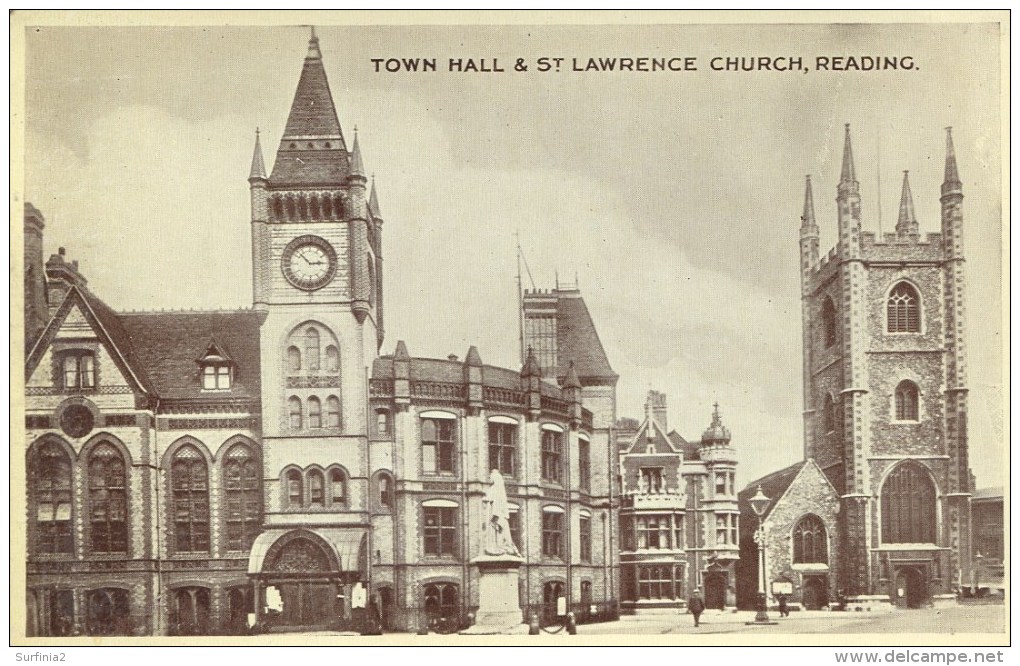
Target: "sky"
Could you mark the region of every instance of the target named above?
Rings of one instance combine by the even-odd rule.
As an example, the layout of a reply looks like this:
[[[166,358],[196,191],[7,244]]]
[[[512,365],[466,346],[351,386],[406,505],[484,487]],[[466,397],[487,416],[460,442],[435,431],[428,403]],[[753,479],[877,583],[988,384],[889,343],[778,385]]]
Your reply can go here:
[[[366,168],[376,178],[383,224],[387,354],[403,338],[413,356],[463,355],[473,343],[487,364],[519,368],[515,233],[526,258],[525,287],[578,281],[619,381],[619,416],[642,417],[645,394],[652,388],[668,394],[670,425],[690,440],[700,438],[717,400],[740,457],[739,484],[801,459],[803,452],[798,233],[806,175],[811,175],[823,253],[835,243],[835,194],[846,122],[851,124],[865,230],[894,230],[903,170],[908,169],[921,232],[937,232],[946,127],[951,125],[964,189],[971,463],[980,487],[1003,484],[1001,158],[998,28],[992,24],[340,26],[336,17],[314,15],[324,62],[347,143],[357,130]],[[46,215],[46,255],[65,245],[98,296],[117,309],[230,308],[251,306],[249,171],[257,126],[270,170],[307,50],[307,26],[28,28],[25,65],[25,197]],[[573,72],[572,58],[642,57],[695,58],[698,71]],[[819,72],[817,56],[910,56],[914,70]],[[803,57],[804,72],[740,72],[711,71],[714,57]],[[372,58],[436,58],[436,72],[376,72]],[[497,60],[502,72],[449,72],[449,58]],[[561,71],[537,72],[541,57],[564,57]],[[519,57],[529,70],[513,70]]]

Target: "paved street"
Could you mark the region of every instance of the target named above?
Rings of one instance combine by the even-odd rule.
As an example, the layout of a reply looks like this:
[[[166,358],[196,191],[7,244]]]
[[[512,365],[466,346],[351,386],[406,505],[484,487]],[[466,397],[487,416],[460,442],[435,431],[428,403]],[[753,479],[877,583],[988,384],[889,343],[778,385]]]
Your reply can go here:
[[[744,623],[753,619],[754,612],[707,613],[701,617],[701,627],[695,628],[691,615],[651,615],[627,616],[616,622],[578,626],[578,634],[737,634],[854,634],[911,633],[949,634],[970,633],[1005,633],[1004,605],[963,605],[941,609],[895,610],[882,613],[816,612],[793,612],[789,618],[779,618],[777,613],[771,613],[769,617],[779,623],[772,626],[748,626]]]

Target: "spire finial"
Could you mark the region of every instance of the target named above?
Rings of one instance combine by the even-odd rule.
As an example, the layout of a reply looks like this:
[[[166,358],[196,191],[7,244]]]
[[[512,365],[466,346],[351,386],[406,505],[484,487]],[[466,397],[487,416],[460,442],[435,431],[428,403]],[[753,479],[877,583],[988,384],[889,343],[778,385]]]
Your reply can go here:
[[[952,127],[946,127],[946,155],[945,162],[944,181],[942,185],[942,192],[944,195],[950,192],[960,192],[962,189],[962,184],[959,176],[952,134]]]
[[[319,47],[319,42],[315,32],[315,28],[314,25],[310,27],[311,32],[309,41],[308,52],[305,59],[321,59],[322,57]]]
[[[359,140],[356,127],[355,129],[355,135],[353,143],[353,147],[351,153],[351,176],[358,176],[364,179],[364,168],[360,148]]]
[[[904,170],[902,189],[898,220],[896,226],[896,231],[898,235],[918,234],[918,227],[916,219],[909,180],[909,171]]]

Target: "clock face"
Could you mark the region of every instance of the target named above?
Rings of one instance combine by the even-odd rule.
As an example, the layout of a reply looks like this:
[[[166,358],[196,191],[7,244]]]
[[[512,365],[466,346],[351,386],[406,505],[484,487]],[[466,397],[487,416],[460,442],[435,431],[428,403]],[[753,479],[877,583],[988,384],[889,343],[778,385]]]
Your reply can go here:
[[[330,281],[335,273],[336,265],[336,255],[331,245],[321,238],[314,236],[305,236],[292,240],[283,253],[282,267],[285,277],[295,286],[304,290],[312,290],[319,289]]]

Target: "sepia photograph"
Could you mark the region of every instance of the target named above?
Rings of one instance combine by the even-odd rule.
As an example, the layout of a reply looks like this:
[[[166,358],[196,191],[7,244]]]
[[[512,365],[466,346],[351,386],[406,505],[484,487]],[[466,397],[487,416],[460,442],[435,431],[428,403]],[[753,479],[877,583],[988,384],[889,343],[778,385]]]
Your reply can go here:
[[[1009,12],[103,12],[11,13],[11,646],[636,645],[747,646],[872,646],[873,661],[938,661],[878,646],[1008,647],[1008,212]]]

